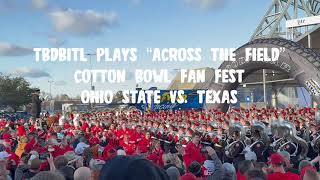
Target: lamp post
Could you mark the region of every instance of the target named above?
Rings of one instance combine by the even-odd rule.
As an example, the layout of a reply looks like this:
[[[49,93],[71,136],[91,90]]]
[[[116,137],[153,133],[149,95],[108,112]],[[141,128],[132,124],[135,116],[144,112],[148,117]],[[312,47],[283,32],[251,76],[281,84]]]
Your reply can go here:
[[[263,75],[263,95],[264,99],[263,97],[264,101],[264,105],[267,106],[267,102],[266,91],[266,69],[263,69],[262,73]]]
[[[90,70],[92,70],[92,66],[91,57],[97,55],[94,53],[88,53],[85,55],[89,56]],[[93,85],[92,78],[92,74],[89,76],[91,76],[90,79],[90,89],[93,90],[94,90]]]
[[[52,94],[51,90],[52,84],[54,81],[53,80],[49,80],[48,83],[49,83],[49,87],[50,99],[49,109],[50,113],[52,110],[51,106]]]
[[[49,90],[50,96],[50,100],[52,100],[52,93],[51,91],[52,83],[55,81],[51,80],[50,80],[48,81],[49,85]]]
[[[91,57],[97,55],[94,53],[88,53],[85,55],[89,56],[90,70],[92,70],[92,66]],[[92,78],[92,72],[90,75],[90,90],[94,90],[95,89],[93,85]],[[93,104],[89,102],[89,108],[92,109]]]

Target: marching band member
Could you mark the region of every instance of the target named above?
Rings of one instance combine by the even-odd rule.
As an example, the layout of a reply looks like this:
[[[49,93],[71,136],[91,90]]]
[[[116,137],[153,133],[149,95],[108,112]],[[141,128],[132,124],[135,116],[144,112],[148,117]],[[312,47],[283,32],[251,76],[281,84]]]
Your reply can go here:
[[[150,149],[152,142],[150,134],[150,132],[146,132],[144,137],[142,137],[142,138],[139,142],[138,140],[138,145],[137,147],[141,154],[142,153],[147,153]]]
[[[120,140],[119,145],[123,147],[125,152],[126,152],[127,155],[133,155],[135,152],[135,144],[129,142],[129,140],[130,136],[126,134],[125,135],[124,133],[123,138],[124,139]]]

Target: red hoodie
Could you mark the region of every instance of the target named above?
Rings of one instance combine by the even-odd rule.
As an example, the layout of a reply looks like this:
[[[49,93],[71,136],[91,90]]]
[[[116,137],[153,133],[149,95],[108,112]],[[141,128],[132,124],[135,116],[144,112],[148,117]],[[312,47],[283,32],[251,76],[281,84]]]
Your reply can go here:
[[[193,142],[189,142],[186,147],[185,150],[185,156],[184,154],[183,159],[185,163],[186,167],[190,167],[189,166],[193,161],[197,161],[201,164],[203,164],[204,159],[205,159],[202,153],[201,152],[201,145],[196,146]]]

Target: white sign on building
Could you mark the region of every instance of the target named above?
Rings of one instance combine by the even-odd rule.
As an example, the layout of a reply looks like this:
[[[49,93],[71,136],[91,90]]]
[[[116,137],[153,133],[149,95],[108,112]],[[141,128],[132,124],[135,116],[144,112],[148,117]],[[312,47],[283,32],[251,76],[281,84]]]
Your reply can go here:
[[[290,28],[306,26],[318,24],[320,24],[320,16],[312,16],[310,17],[302,18],[298,19],[294,19],[286,21],[286,28]]]

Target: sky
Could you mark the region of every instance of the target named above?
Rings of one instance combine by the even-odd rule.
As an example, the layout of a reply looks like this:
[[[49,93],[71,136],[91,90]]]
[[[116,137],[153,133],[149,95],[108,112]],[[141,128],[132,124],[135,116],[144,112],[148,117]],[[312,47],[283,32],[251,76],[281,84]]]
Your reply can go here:
[[[36,47],[47,48],[57,47],[66,48],[85,48],[86,53],[94,53],[96,48],[138,48],[138,59],[135,63],[121,62],[110,62],[98,63],[92,61],[92,69],[126,69],[129,76],[136,68],[147,69],[168,69],[170,78],[174,77],[176,70],[181,68],[190,69],[205,67],[216,68],[220,65],[209,60],[209,55],[210,48],[236,48],[249,41],[256,27],[272,2],[268,0],[67,0],[0,0],[0,73],[16,76],[23,76],[30,82],[32,87],[39,87],[42,91],[49,92],[49,81],[53,81],[51,90],[53,95],[64,94],[74,97],[80,94],[82,90],[90,88],[90,84],[76,84],[73,78],[74,72],[78,69],[84,69],[89,67],[88,63],[74,62],[70,63],[46,62],[35,62],[35,53],[31,50]],[[202,48],[205,52],[201,62],[197,63],[180,62],[162,63],[154,63],[144,50],[150,48],[180,48],[197,47]],[[127,83],[119,84],[95,83],[96,90],[105,90],[109,89],[115,91],[123,89],[133,89],[137,86],[133,78],[128,77]],[[143,88],[154,86],[165,89],[170,84],[138,84]]]

